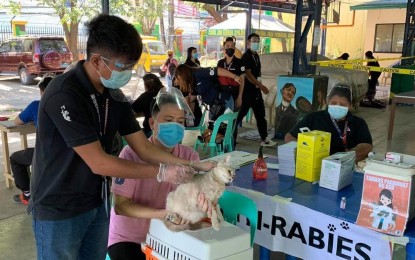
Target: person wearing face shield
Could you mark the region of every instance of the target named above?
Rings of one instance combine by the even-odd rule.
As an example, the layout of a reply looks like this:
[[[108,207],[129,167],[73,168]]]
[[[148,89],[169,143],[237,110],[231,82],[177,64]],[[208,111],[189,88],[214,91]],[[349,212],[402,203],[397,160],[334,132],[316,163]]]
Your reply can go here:
[[[222,98],[226,101],[226,107],[234,111],[240,108],[242,104],[242,95],[244,87],[244,81],[245,67],[240,59],[235,56],[235,43],[233,37],[227,37],[223,44],[223,48],[224,58],[218,61],[217,66],[225,69],[241,77],[241,85],[233,79],[226,77],[218,76],[219,86],[223,96]]]
[[[164,220],[168,213],[165,209],[167,196],[169,192],[174,190],[178,186],[171,183],[159,182],[155,179],[127,179],[113,178],[112,191],[114,195],[114,207],[111,211],[111,217],[108,244],[108,253],[111,259],[146,259],[144,253],[141,252],[141,243],[145,241],[149,229],[150,219],[154,218]],[[180,90],[173,88],[170,92],[165,89],[160,90],[151,109],[151,114],[150,123],[153,134],[148,140],[154,145],[167,152],[184,159],[194,161],[199,161],[199,156],[197,152],[190,148],[180,144],[184,135],[184,123],[186,119],[185,115],[191,113],[189,108]],[[126,159],[138,162],[143,162],[139,156],[127,145],[121,152],[120,157]],[[204,210],[208,210],[206,201],[202,192],[198,198],[200,208]]]
[[[328,109],[309,113],[298,122],[285,136],[285,142],[293,141],[297,140],[301,128],[306,127],[312,130],[318,130],[331,133],[330,155],[339,152],[352,151],[356,151],[356,162],[364,160],[373,149],[372,142],[372,138],[368,127],[364,119],[353,115],[349,110],[350,110],[352,103],[352,94],[350,86],[343,84],[337,84],[331,89],[327,97]]]
[[[258,131],[262,141],[260,146],[275,146],[276,142],[272,141],[268,136],[267,127],[267,122],[265,118],[265,106],[261,91],[265,94],[269,93],[268,89],[261,81],[261,63],[260,58],[257,52],[259,51],[259,43],[260,39],[258,34],[253,33],[248,36],[247,46],[248,48],[241,58],[245,66],[245,81],[242,99],[242,104],[237,119],[237,125],[239,125],[248,112],[251,107],[256,119]],[[234,135],[235,141],[237,136],[237,128],[236,126]]]
[[[191,179],[195,170],[210,170],[215,164],[211,162],[205,163],[196,163],[172,155],[148,141],[135,118],[130,104],[120,89],[128,83],[132,75],[132,69],[139,59],[142,51],[142,41],[136,29],[119,17],[101,14],[87,23],[88,36],[87,45],[87,60],[79,61],[74,69],[56,77],[49,85],[40,101],[31,186],[31,197],[29,201],[28,212],[33,215],[33,227],[37,250],[37,259],[105,259],[109,226],[109,177],[126,178],[151,178],[166,182],[181,183]],[[131,148],[146,164],[130,161],[110,155],[114,136],[118,131]]]

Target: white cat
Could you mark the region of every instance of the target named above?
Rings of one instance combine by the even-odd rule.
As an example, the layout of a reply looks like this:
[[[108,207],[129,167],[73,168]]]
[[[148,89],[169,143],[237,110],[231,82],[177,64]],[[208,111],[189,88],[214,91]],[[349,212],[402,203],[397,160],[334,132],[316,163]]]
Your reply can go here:
[[[167,197],[166,208],[168,213],[164,222],[169,229],[173,231],[180,231],[190,229],[196,229],[201,227],[192,225],[199,222],[202,219],[206,217],[206,213],[198,207],[198,193],[204,193],[206,200],[216,206],[212,210],[211,222],[212,226],[215,230],[219,230],[221,223],[224,220],[218,204],[218,200],[222,195],[225,189],[225,184],[233,181],[235,170],[230,165],[230,160],[231,156],[227,155],[223,161],[219,161],[216,167],[206,174],[195,175],[191,182],[179,185],[176,190],[169,193]],[[173,224],[178,222],[179,218],[181,218],[190,222],[190,224],[179,225]]]

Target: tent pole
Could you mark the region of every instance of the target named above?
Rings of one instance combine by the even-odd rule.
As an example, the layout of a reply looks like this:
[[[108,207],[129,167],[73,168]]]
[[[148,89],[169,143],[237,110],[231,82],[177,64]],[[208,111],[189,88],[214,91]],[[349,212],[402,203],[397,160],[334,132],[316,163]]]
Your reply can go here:
[[[245,41],[247,41],[247,37],[251,34],[251,30],[252,26],[251,27],[252,10],[252,0],[248,0],[248,12],[246,14],[246,22],[245,37]],[[245,50],[247,45],[245,43]]]

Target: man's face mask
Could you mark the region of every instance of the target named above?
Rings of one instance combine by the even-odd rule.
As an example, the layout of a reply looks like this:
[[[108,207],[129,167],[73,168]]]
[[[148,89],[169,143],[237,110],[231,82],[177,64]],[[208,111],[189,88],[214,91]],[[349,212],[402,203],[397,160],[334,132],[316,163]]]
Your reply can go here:
[[[254,51],[258,51],[259,49],[259,43],[257,42],[252,42],[251,45],[251,50]]]
[[[157,125],[158,129],[156,138],[162,143],[165,147],[172,148],[180,142],[181,142],[184,136],[185,127],[182,125],[178,123],[174,122],[165,122],[163,123],[157,123]]]
[[[132,69],[128,69],[121,71],[111,70],[105,61],[109,61],[109,59],[107,59],[101,56],[101,59],[104,63],[107,68],[111,71],[111,75],[110,79],[106,79],[104,78],[98,73],[100,75],[100,79],[102,83],[106,88],[113,89],[118,89],[124,86],[131,80],[132,74]],[[122,68],[125,65],[115,62],[115,66]]]
[[[229,49],[225,49],[225,52],[228,57],[232,57],[234,55],[235,51],[235,49],[231,48],[227,48]]]

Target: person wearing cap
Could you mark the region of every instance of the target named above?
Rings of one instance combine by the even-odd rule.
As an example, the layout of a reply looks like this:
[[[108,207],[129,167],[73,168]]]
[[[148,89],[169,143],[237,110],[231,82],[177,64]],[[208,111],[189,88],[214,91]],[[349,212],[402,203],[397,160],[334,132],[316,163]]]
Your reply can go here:
[[[111,259],[146,259],[144,254],[141,250],[141,243],[146,241],[146,236],[148,232],[151,219],[159,219],[164,220],[168,213],[165,209],[167,195],[177,187],[175,184],[159,182],[155,179],[129,179],[113,178],[112,191],[114,195],[114,206],[111,211],[109,236],[108,241],[108,253]],[[157,96],[152,106],[151,112],[150,125],[153,132],[149,139],[151,143],[169,153],[187,160],[196,161],[200,160],[198,153],[192,149],[181,144],[184,134],[184,129],[185,115],[189,109],[183,96],[177,88],[175,92],[168,92],[163,88]],[[120,158],[139,162],[143,162],[137,154],[128,145],[121,151]],[[204,194],[200,193],[198,199],[200,208],[207,210],[207,204],[204,198]]]
[[[28,212],[32,214],[33,228],[37,251],[37,259],[105,259],[108,239],[110,202],[109,177],[126,178],[153,178],[160,182],[181,183],[191,180],[196,170],[208,171],[216,165],[212,162],[195,162],[172,155],[149,142],[138,123],[131,108],[131,104],[120,89],[128,83],[132,76],[132,69],[141,56],[143,44],[136,28],[119,17],[101,13],[86,24],[88,33],[87,46],[87,59],[78,62],[75,68],[64,74],[55,77],[46,90],[40,102],[33,166],[34,171],[31,181],[31,197],[29,201]],[[117,131],[131,148],[146,164],[122,159],[111,155],[113,139]]]
[[[28,205],[31,193],[30,192],[30,174],[28,170],[32,163],[34,148],[30,147],[25,149],[14,152],[10,157],[10,165],[13,175],[16,187],[21,190],[21,193],[13,196],[13,200],[17,203],[20,203],[24,205]],[[40,100],[35,100],[30,103],[14,120],[15,125],[21,125],[33,122],[36,128],[38,123],[38,112]],[[50,76],[44,76],[38,84],[40,92],[41,97],[50,82],[53,78]]]
[[[301,128],[307,127],[311,130],[318,130],[331,133],[330,155],[339,152],[352,151],[352,150],[356,152],[356,162],[364,160],[373,149],[372,142],[372,138],[367,124],[364,119],[353,115],[349,110],[352,108],[352,95],[350,86],[337,84],[332,88],[327,97],[328,109],[309,113],[298,122],[285,136],[285,142],[296,141]]]
[[[132,108],[134,112],[137,116],[144,116],[143,126],[143,130],[146,136],[146,137],[150,137],[151,133],[151,129],[149,124],[149,120],[151,116],[151,104],[153,100],[157,95],[160,90],[164,87],[162,83],[159,78],[155,74],[149,73],[143,76],[144,86],[145,91],[132,103]]]
[[[174,55],[172,50],[168,50],[167,54],[168,56],[163,66],[163,69],[166,73],[166,79],[167,87],[168,89],[172,87],[172,82],[175,70],[177,68],[178,64],[177,58],[176,60],[173,55]]]
[[[217,66],[229,71],[241,77],[242,82],[240,84],[231,78],[226,77],[218,76],[219,86],[223,96],[222,98],[226,101],[226,107],[232,110],[239,109],[242,104],[242,95],[244,87],[244,81],[245,67],[241,60],[235,56],[235,43],[233,37],[227,37],[223,43],[223,48],[224,58],[218,61]]]

